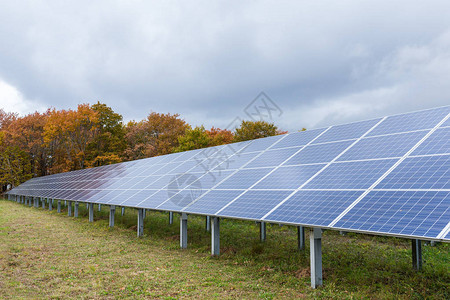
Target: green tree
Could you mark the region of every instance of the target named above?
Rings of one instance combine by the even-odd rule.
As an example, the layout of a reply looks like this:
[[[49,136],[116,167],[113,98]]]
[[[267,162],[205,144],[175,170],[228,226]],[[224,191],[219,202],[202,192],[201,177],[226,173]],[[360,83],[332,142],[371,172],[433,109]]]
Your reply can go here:
[[[264,121],[242,121],[240,127],[236,128],[234,134],[234,141],[237,142],[255,139],[260,138],[277,135],[285,133],[279,130],[277,126],[271,123]]]
[[[120,156],[126,147],[125,136],[125,129],[122,122],[123,118],[120,114],[114,112],[112,108],[102,103],[98,102],[90,107],[97,115],[97,122],[93,139],[89,144],[87,156],[88,165],[92,167],[119,162],[121,161]]]
[[[174,152],[179,152],[197,149],[204,148],[210,146],[212,139],[208,134],[204,127],[205,126],[197,126],[194,128],[188,128],[183,136],[178,137],[179,146],[175,148]]]

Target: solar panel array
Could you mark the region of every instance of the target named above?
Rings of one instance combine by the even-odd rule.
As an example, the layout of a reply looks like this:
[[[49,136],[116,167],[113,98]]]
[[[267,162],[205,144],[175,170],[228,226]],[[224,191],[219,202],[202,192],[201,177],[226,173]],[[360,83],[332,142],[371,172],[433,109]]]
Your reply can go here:
[[[42,197],[168,211],[261,221],[417,238],[450,241],[450,118],[450,106],[272,137],[179,153],[31,179],[10,192],[11,194]]]

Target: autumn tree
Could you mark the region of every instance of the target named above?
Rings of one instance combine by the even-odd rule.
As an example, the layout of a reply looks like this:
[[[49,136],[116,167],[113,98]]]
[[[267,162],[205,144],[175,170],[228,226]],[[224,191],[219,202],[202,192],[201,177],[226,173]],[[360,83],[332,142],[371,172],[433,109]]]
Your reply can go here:
[[[245,121],[244,119],[239,127],[235,129],[234,136],[234,141],[237,142],[249,140],[266,137],[285,133],[287,132],[280,131],[274,123],[270,123],[265,121]]]
[[[98,124],[98,114],[87,104],[79,104],[77,110],[52,110],[44,127],[44,142],[51,150],[53,154],[50,166],[53,173],[73,170],[82,169],[88,165],[86,161],[88,145],[93,141]]]
[[[229,130],[212,127],[210,130],[206,130],[206,132],[211,139],[209,146],[214,146],[232,143],[234,138],[234,137],[233,133]]]
[[[8,186],[14,187],[27,180],[32,177],[30,159],[28,153],[22,150],[18,146],[12,145],[7,145],[5,140],[6,132],[0,129],[0,181],[1,191],[5,191]]]
[[[203,126],[197,126],[194,128],[187,128],[184,135],[180,136],[178,139],[179,145],[174,150],[175,152],[179,152],[197,149],[208,147],[212,141],[212,137],[210,137]]]
[[[127,124],[125,138],[127,143],[127,147],[124,154],[126,160],[131,160],[172,153],[179,144],[178,141],[178,137],[183,135],[189,126],[183,119],[179,118],[179,114],[161,113],[152,112],[145,120],[138,122],[132,121]]]
[[[105,104],[98,102],[90,107],[96,114],[97,120],[92,141],[88,144],[88,151],[86,155],[88,166],[99,166],[107,164],[116,163],[121,161],[120,157],[126,147],[125,136],[125,130],[122,122],[123,118],[120,114],[116,113],[109,107]]]

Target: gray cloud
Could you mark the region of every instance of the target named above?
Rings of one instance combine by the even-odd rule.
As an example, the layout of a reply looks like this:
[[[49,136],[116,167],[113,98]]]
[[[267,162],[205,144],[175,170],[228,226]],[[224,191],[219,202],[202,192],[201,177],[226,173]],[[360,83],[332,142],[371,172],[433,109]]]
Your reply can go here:
[[[0,83],[8,84],[19,92],[25,105],[15,105],[19,100],[10,101],[6,93],[0,93],[0,106],[10,110],[19,109],[22,113],[48,106],[63,108],[75,107],[77,103],[103,101],[124,115],[125,119],[142,119],[151,111],[179,113],[190,123],[224,127],[237,116],[244,117],[243,109],[261,91],[265,91],[284,111],[282,117],[273,121],[289,130],[341,123],[399,112],[449,104],[450,54],[450,27],[447,14],[450,4],[446,1],[433,1],[422,4],[413,4],[409,1],[360,1],[232,2],[213,3],[206,1],[177,2],[101,1],[52,2],[20,1],[3,3],[0,12]]]

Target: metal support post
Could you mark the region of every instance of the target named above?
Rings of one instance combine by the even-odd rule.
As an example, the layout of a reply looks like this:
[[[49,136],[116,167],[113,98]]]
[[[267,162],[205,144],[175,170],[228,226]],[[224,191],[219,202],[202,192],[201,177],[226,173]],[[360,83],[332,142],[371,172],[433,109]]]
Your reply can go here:
[[[125,212],[125,207],[122,207],[121,210],[121,216],[124,216]]]
[[[109,223],[109,227],[114,227],[115,210],[115,206],[113,205],[110,206]]]
[[[67,207],[68,209],[68,216],[72,216],[72,201],[66,201],[68,205]]]
[[[143,236],[144,224],[144,209],[140,208],[138,210],[138,214],[137,231],[137,235],[138,237]]]
[[[217,256],[220,255],[220,221],[219,217],[214,217],[212,218],[211,231],[211,236],[212,240],[211,241],[212,245],[212,249],[211,253],[213,256]]]
[[[93,222],[94,220],[94,205],[93,203],[89,203],[88,205],[89,221],[89,222]]]
[[[45,199],[44,198],[40,198],[43,210],[44,208],[45,210]]]
[[[206,224],[205,228],[206,226],[206,231],[209,232],[211,231],[211,218],[210,216],[206,216]]]
[[[98,204],[98,211],[101,211],[101,204]]]
[[[79,212],[79,203],[77,200],[74,205],[74,217],[78,218]]]
[[[188,217],[186,213],[182,213],[181,215],[180,222],[180,247],[183,249],[187,248],[187,227]]]
[[[421,270],[422,268],[422,253],[421,240],[417,239],[413,239],[412,242],[412,259],[413,269],[417,270]]]
[[[172,225],[173,223],[173,212],[169,212],[169,225]]]
[[[305,249],[305,230],[303,226],[298,226],[297,228],[298,246],[298,250],[302,250]]]
[[[266,239],[266,223],[264,222],[260,222],[260,241],[264,242]]]
[[[49,211],[52,211],[53,207],[53,199],[49,199]]]
[[[146,209],[143,209],[143,217],[145,220],[146,216]]]
[[[310,232],[310,252],[311,286],[313,288],[323,285],[322,270],[322,251],[321,246],[322,230],[319,228],[312,228]]]
[[[31,208],[32,204],[31,198],[27,196],[28,202],[28,204]]]

